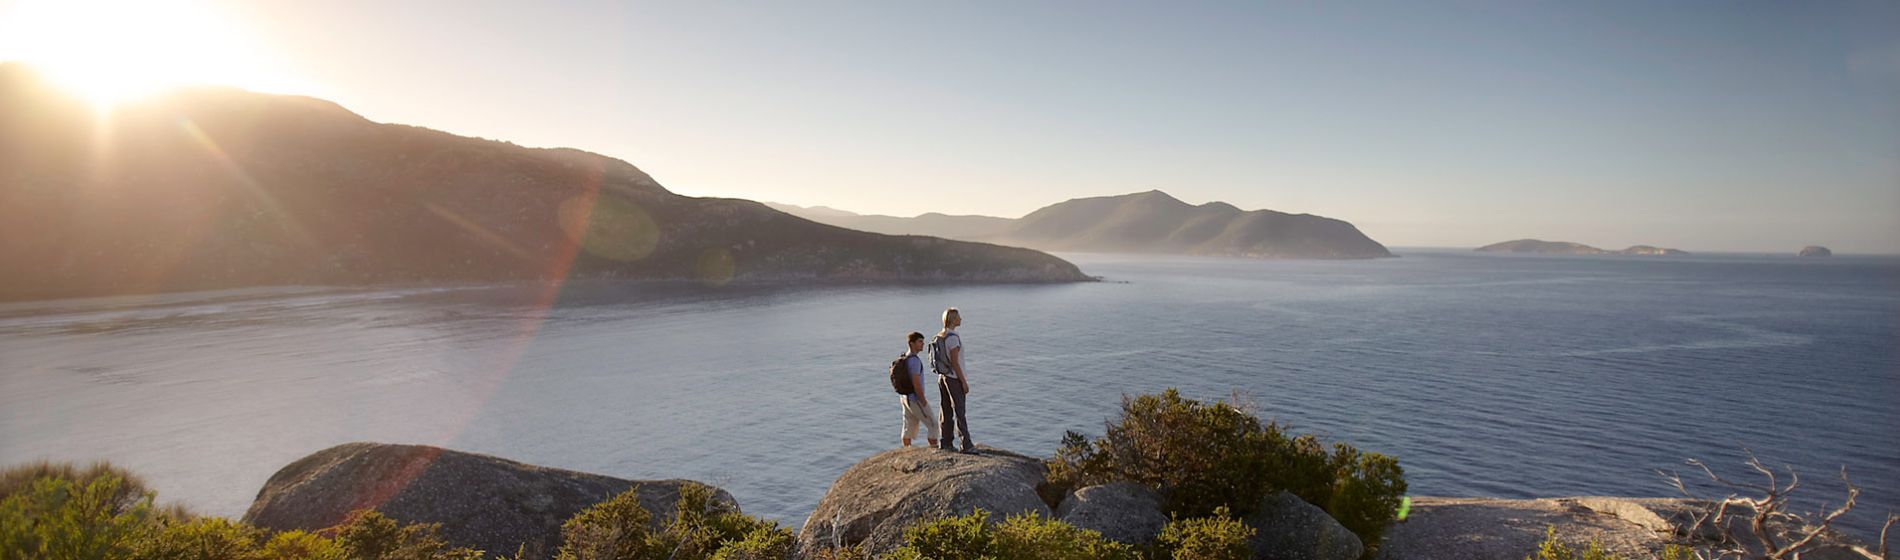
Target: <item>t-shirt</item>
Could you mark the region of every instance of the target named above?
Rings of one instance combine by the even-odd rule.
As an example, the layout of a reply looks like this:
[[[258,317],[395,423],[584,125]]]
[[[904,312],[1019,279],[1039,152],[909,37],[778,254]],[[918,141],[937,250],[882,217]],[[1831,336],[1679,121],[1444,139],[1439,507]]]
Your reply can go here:
[[[942,373],[947,377],[958,378],[956,371],[962,367],[961,354],[953,351],[961,346],[960,336],[953,330],[947,330],[943,336],[943,343],[944,359],[947,365],[954,355],[956,358],[956,366]]]
[[[913,352],[908,354],[907,366],[913,385],[914,389],[923,387],[922,376],[924,369],[922,359],[918,354]]]

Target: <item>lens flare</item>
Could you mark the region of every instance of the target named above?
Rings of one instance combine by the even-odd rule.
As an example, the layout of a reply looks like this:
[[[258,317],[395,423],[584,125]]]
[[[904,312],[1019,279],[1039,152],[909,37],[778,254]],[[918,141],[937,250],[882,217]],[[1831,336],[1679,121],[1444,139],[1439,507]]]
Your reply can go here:
[[[646,211],[631,201],[611,196],[577,196],[564,201],[559,208],[559,217],[562,230],[572,239],[576,240],[587,253],[597,257],[626,262],[643,259],[654,251],[659,241],[659,227]]]
[[[697,277],[700,282],[707,285],[716,287],[725,285],[731,281],[736,271],[736,262],[730,251],[724,248],[715,247],[707,249],[700,254],[696,267]]]

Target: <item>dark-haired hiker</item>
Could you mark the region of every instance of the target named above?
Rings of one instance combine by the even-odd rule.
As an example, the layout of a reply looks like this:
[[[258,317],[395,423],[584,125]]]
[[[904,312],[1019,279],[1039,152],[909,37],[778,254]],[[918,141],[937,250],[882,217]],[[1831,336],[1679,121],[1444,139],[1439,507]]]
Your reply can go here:
[[[963,367],[961,339],[955,329],[961,324],[960,312],[952,306],[943,313],[943,329],[932,341],[932,367],[939,376],[939,387],[942,406],[940,449],[952,450],[952,441],[960,432],[962,452],[974,454],[975,448],[967,426],[966,413],[966,398],[969,388],[967,373]]]
[[[923,363],[919,353],[923,350],[925,343],[925,336],[918,332],[910,332],[907,338],[908,352],[905,357],[911,381],[912,393],[901,395],[903,415],[903,428],[901,432],[901,442],[904,447],[909,447],[920,423],[927,428],[927,440],[930,446],[934,447],[938,445],[940,427],[924,394],[922,379]]]

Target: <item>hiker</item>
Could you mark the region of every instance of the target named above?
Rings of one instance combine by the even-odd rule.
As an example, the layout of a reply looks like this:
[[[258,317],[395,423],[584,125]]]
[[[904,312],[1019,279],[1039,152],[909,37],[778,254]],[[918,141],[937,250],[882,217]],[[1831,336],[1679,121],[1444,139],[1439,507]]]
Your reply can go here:
[[[961,324],[960,312],[952,306],[944,312],[942,318],[943,330],[934,337],[931,343],[932,367],[939,376],[939,388],[942,410],[940,421],[941,449],[952,450],[952,441],[961,432],[961,452],[976,453],[966,422],[966,397],[969,387],[967,375],[961,353],[962,347],[960,337],[955,329]]]
[[[926,427],[928,444],[932,447],[938,446],[940,427],[923,392],[923,363],[919,353],[923,351],[926,337],[920,332],[910,332],[907,338],[908,352],[899,358],[903,361],[901,374],[909,381],[907,385],[899,383],[894,376],[893,384],[900,394],[903,414],[903,427],[901,433],[902,447],[910,447],[920,423]],[[899,375],[898,367],[893,366],[893,375]]]

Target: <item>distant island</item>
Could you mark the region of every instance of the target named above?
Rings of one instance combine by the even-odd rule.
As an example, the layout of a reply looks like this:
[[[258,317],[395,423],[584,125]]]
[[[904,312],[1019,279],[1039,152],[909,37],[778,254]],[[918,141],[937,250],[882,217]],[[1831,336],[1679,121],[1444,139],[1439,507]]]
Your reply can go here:
[[[1826,247],[1820,246],[1806,246],[1797,253],[1797,257],[1828,257],[1832,256],[1831,250]]]
[[[1480,252],[1582,255],[1628,255],[1651,256],[1682,256],[1690,253],[1678,249],[1657,247],[1648,245],[1637,245],[1616,251],[1607,250],[1572,242],[1548,241],[1533,239],[1520,239],[1480,247],[1474,250]]]
[[[1028,247],[1050,251],[1101,252],[1198,255],[1259,258],[1339,259],[1392,257],[1387,249],[1345,221],[1307,214],[1290,214],[1268,210],[1243,210],[1221,201],[1192,206],[1160,190],[1142,193],[1075,199],[1045,207],[1017,219],[982,216],[957,216],[932,213],[909,218],[855,214],[830,208],[778,205],[774,207],[814,221],[878,233],[931,235]]]
[[[678,196],[626,161],[572,149],[537,149],[410,126],[372,122],[329,101],[224,88],[185,89],[115,108],[106,121],[87,102],[55,90],[24,64],[0,64],[0,269],[0,300],[69,297],[277,285],[357,285],[430,282],[546,281],[573,278],[682,280],[720,284],[733,281],[847,281],[1071,282],[1091,280],[1073,264],[1036,250],[925,237],[880,235],[815,223],[745,200]]]

